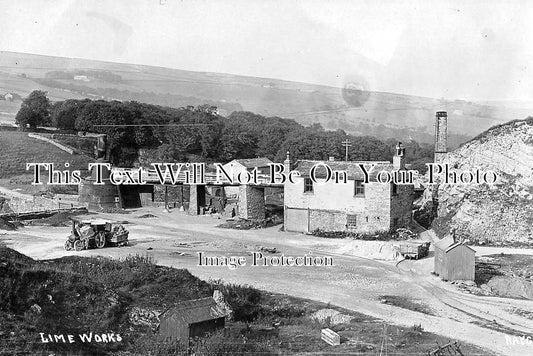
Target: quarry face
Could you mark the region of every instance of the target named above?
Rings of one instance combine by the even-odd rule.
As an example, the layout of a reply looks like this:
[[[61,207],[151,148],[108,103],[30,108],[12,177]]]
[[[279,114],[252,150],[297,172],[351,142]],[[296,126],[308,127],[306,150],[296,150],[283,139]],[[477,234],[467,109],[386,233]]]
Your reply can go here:
[[[456,169],[463,170],[480,169],[494,171],[499,178],[496,184],[462,184],[450,185],[442,184],[438,186],[438,217],[433,225],[444,234],[453,232],[473,242],[502,244],[504,245],[525,244],[529,245],[533,243],[533,128],[533,120],[529,119],[508,123],[491,129],[446,155],[445,162]]]

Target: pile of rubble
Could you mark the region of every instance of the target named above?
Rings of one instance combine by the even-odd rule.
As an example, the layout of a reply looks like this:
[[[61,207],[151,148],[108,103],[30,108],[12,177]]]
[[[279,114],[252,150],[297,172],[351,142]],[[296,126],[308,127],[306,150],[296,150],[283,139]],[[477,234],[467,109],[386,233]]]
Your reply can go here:
[[[350,322],[355,317],[348,315],[344,314],[336,310],[332,309],[321,309],[311,315],[311,318],[317,321],[322,324],[336,325],[341,324],[346,324]]]
[[[268,218],[259,220],[243,219],[242,218],[236,219],[227,219],[226,223],[218,225],[218,227],[242,230],[258,229],[263,228],[267,228],[273,226],[279,225],[283,223],[283,219],[276,215],[272,215],[274,216]]]
[[[129,320],[132,325],[141,326],[145,326],[150,327],[151,330],[156,331],[159,326],[159,321],[160,323],[159,317],[161,313],[151,310],[141,308],[137,307],[133,307],[129,313]]]
[[[418,238],[418,234],[406,228],[400,228],[393,232],[382,232],[369,234],[352,232],[350,231],[326,231],[318,229],[312,232],[312,235],[320,237],[329,238],[346,238],[358,240],[373,241],[405,240],[415,239]]]

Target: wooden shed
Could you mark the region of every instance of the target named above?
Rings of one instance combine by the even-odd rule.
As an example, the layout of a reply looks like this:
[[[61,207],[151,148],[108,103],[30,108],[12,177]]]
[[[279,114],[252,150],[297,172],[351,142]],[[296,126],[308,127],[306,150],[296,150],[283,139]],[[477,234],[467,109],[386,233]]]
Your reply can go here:
[[[434,272],[444,280],[448,281],[461,280],[474,280],[475,276],[475,250],[464,244],[459,242],[453,242],[453,238],[444,238],[434,244],[435,247]]]
[[[161,339],[166,341],[175,340],[181,340],[187,345],[190,338],[199,337],[219,329],[223,329],[225,325],[225,319],[226,313],[224,308],[218,305],[212,297],[186,301],[180,303],[161,314],[160,319],[159,335]]]

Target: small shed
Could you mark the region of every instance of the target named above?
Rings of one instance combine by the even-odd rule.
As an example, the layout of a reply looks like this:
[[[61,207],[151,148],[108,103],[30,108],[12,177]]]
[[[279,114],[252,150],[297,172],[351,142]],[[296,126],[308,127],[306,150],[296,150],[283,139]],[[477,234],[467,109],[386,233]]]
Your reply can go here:
[[[159,337],[163,340],[181,340],[187,344],[190,338],[199,337],[216,330],[224,328],[226,312],[224,308],[218,304],[212,297],[181,302],[164,312],[160,317]]]
[[[445,238],[435,243],[434,272],[444,280],[448,281],[461,280],[475,280],[475,250],[463,243],[453,241],[453,238],[449,238]]]

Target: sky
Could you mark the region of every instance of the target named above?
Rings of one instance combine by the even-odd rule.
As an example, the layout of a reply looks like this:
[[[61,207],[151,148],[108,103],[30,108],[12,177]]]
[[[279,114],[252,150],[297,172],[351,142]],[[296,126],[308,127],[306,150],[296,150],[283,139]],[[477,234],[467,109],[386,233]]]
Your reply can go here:
[[[444,1],[332,0],[111,0],[104,1],[44,0],[0,1],[0,50],[160,66],[187,70],[227,73],[280,79],[341,87],[349,83],[357,83],[365,89],[440,98],[472,100],[533,100],[533,1],[525,0]]]

